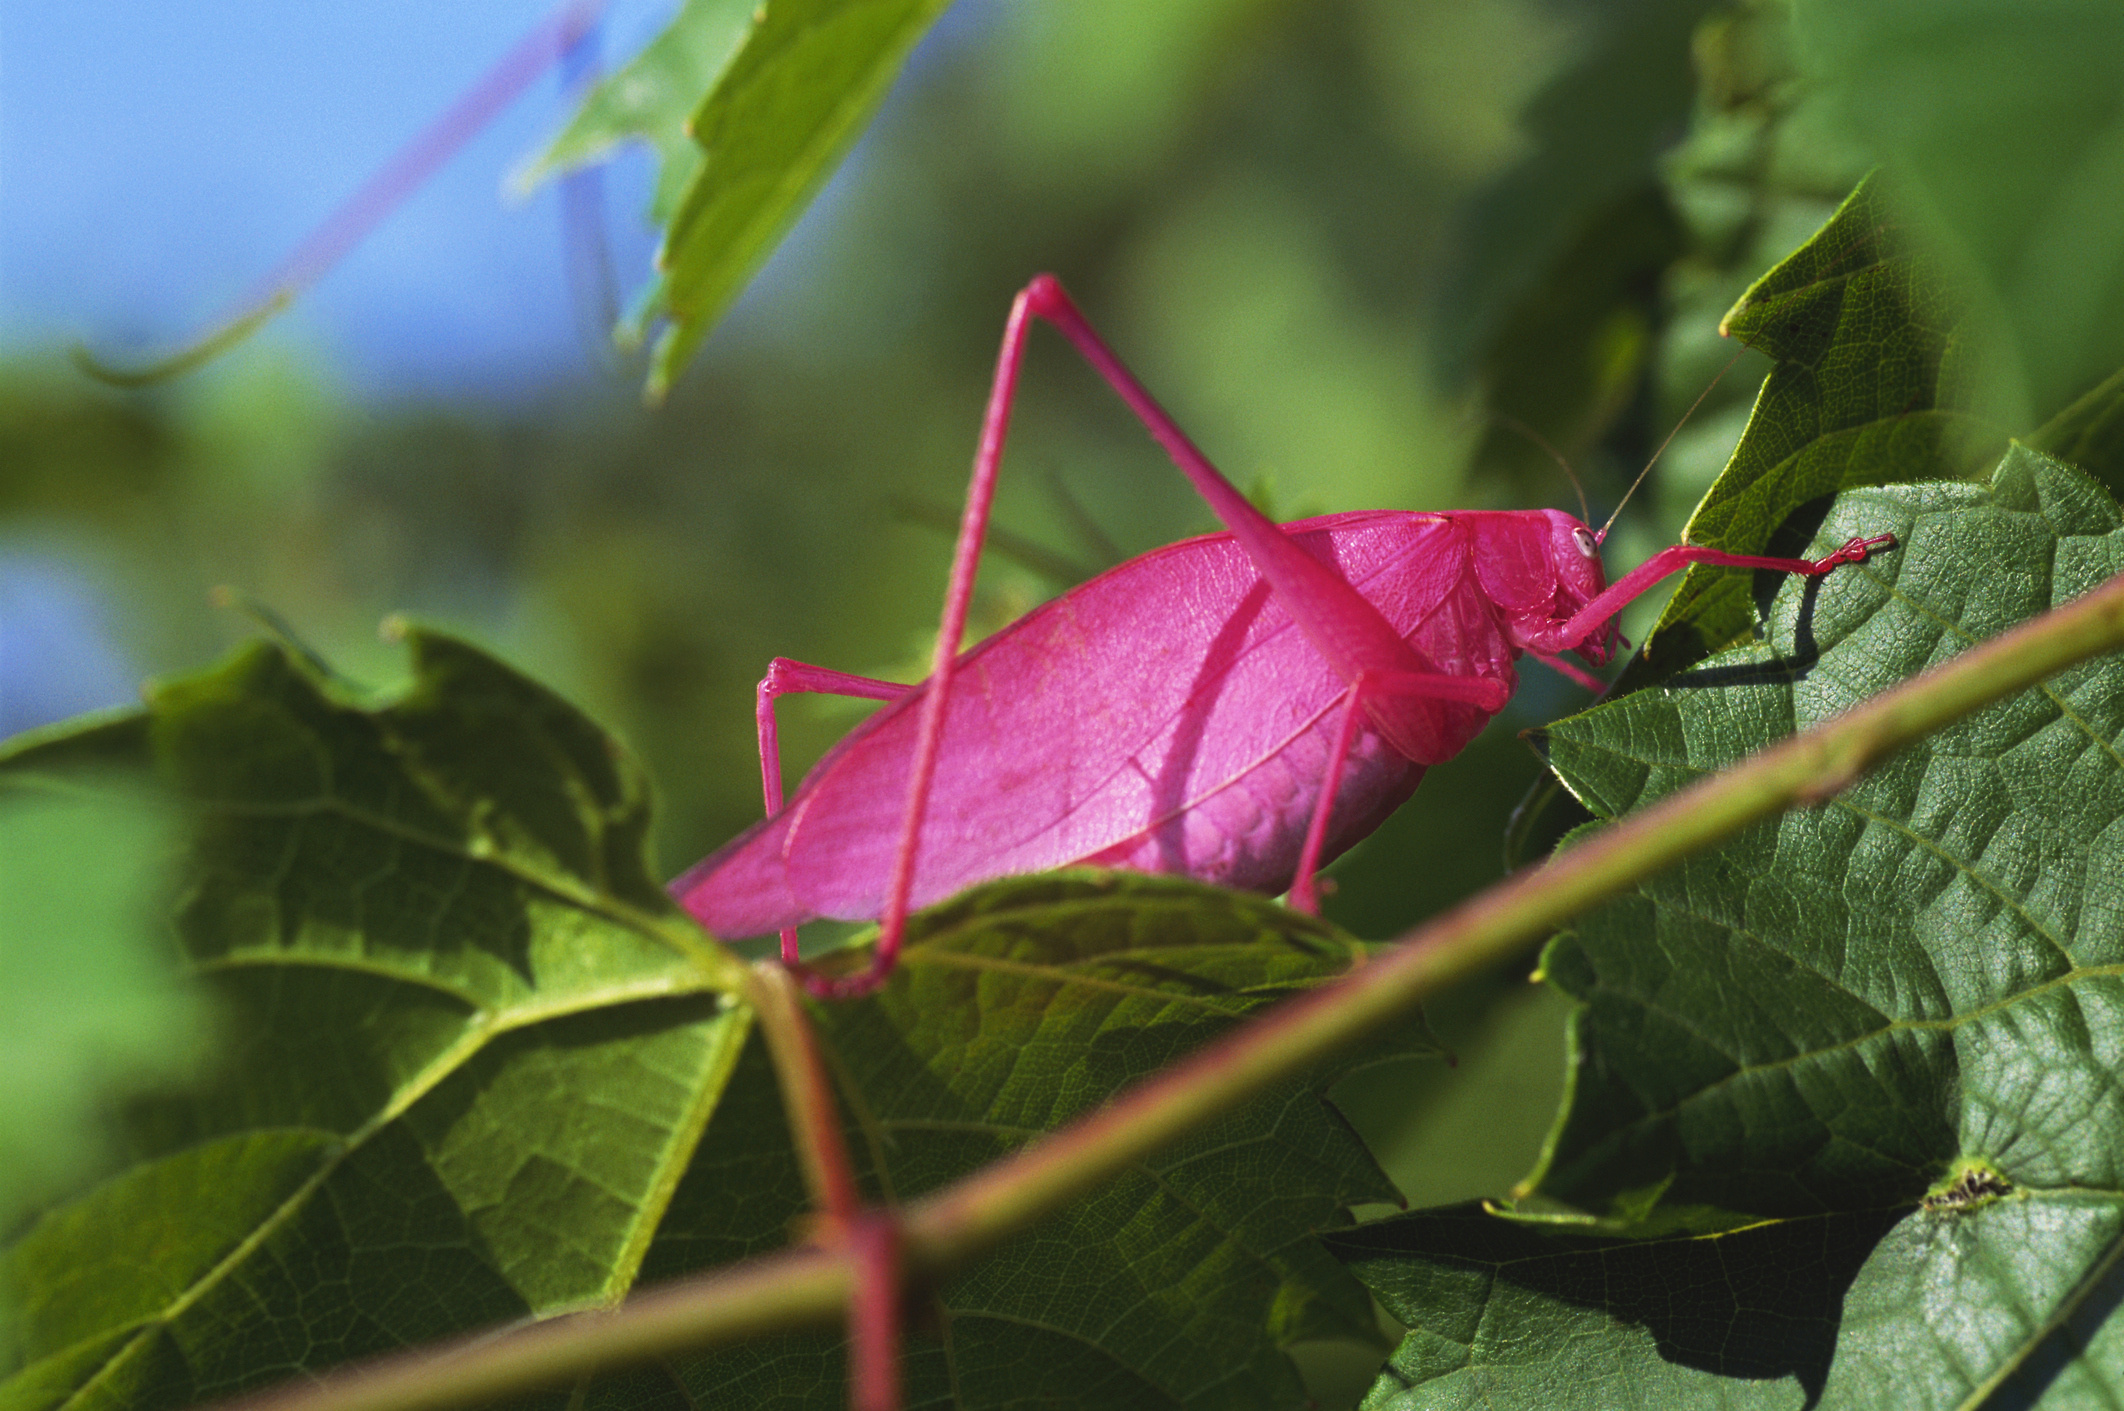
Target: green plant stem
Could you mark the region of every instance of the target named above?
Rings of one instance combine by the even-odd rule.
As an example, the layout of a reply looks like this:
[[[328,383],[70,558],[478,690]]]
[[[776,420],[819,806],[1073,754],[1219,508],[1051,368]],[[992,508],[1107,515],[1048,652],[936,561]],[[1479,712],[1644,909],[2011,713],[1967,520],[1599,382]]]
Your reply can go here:
[[[1147,1156],[1181,1133],[1302,1071],[1433,993],[1514,953],[1588,907],[1784,808],[1820,801],[1904,745],[2093,655],[2124,647],[2124,575],[2100,588],[1600,832],[1542,866],[1522,872],[1405,937],[1397,948],[1329,985],[1293,999],[1115,1098],[1107,1107],[904,1209],[901,1233],[904,1267],[911,1278],[941,1278]],[[245,1411],[412,1411],[483,1403],[591,1372],[768,1331],[832,1323],[849,1298],[854,1276],[849,1252],[804,1247],[639,1294],[619,1310],[552,1320],[517,1333],[420,1350],[260,1398]]]

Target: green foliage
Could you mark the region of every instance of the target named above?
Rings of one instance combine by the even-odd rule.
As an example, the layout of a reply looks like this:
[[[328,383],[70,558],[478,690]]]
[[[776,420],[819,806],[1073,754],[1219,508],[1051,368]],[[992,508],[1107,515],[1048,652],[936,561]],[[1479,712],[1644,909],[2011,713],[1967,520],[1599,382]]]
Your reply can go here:
[[[2124,369],[2120,369],[2060,412],[2028,438],[2031,445],[2076,464],[2103,482],[2113,494],[2124,493]]]
[[[0,774],[0,1229],[74,1184],[99,1161],[99,1110],[109,1092],[182,1078],[205,1021],[195,998],[180,987],[160,943],[159,913],[168,907],[160,886],[171,841],[167,814],[151,791],[95,788],[93,779]],[[9,1310],[0,1304],[0,1341]]]
[[[215,1071],[128,1114],[125,1164],[88,1195],[46,1211],[6,1253],[0,1276],[22,1316],[6,1361],[10,1404],[45,1407],[84,1393],[114,1405],[173,1406],[494,1321],[615,1298],[631,1284],[666,1200],[745,1040],[750,1015],[726,1002],[738,972],[670,903],[646,867],[644,782],[608,739],[551,694],[452,639],[413,632],[414,684],[397,699],[370,706],[298,654],[254,645],[213,673],[160,686],[145,711],[18,749],[4,760],[9,777],[39,777],[93,762],[166,782],[192,824],[175,923],[189,969],[220,1007],[228,1042]]]
[[[644,136],[657,147],[662,163],[655,213],[667,227],[656,281],[644,296],[637,318],[669,321],[655,348],[647,391],[660,401],[714,324],[877,106],[912,48],[949,0],[770,0],[757,6],[692,0],[644,54],[597,86],[577,119],[533,169],[533,174],[581,162],[627,136]],[[733,49],[742,16],[751,22]],[[699,152],[686,152],[680,138],[689,138]]]
[[[668,27],[628,62],[595,86],[564,130],[518,177],[519,186],[529,187],[557,173],[605,159],[621,143],[639,138],[655,150],[659,169],[650,215],[659,226],[669,222],[702,166],[703,154],[688,129],[690,116],[727,67],[751,29],[757,0],[686,0]]]
[[[1745,554],[1796,553],[1795,518],[1845,488],[1978,472],[1998,452],[1997,434],[1958,409],[1968,381],[1959,310],[1906,247],[1873,179],[1861,184],[1813,237],[1753,284],[1724,319],[1723,330],[1773,359],[1739,442],[1682,533],[1686,542]],[[1692,565],[1612,690],[1627,693],[1673,674],[1754,633],[1758,608],[1747,571]],[[1517,826],[1526,840],[1549,842],[1584,816],[1551,785],[1536,788]]]
[[[1882,1361],[1895,1361],[1895,1404],[1954,1404],[2016,1375],[2032,1390],[2109,1387],[2107,1269],[2121,1227],[2114,1067],[2116,823],[2124,814],[2124,663],[2102,659],[1932,736],[1821,805],[1760,826],[1589,915],[1548,949],[1544,970],[1573,999],[1569,1098],[1524,1198],[1597,1214],[1598,1222],[1513,1220],[1465,1209],[1422,1212],[1330,1240],[1411,1330],[1370,1404],[1380,1407],[1544,1398],[1565,1405],[1611,1405],[1617,1375],[1681,1405],[1717,1397],[1784,1406],[1800,1391],[1828,1406],[1883,1404]],[[1846,492],[1819,531],[1821,550],[1858,533],[1895,532],[1898,550],[1818,583],[1785,583],[1770,607],[1764,641],[1713,657],[1693,671],[1550,728],[1550,762],[1599,817],[1627,813],[2124,571],[2124,515],[2101,488],[2075,469],[2016,446],[1986,487],[1947,483]],[[1943,1307],[1957,1307],[1954,1355],[1930,1354]]]
[[[1442,286],[1438,359],[1450,377],[1473,370],[1483,380],[1486,407],[1509,420],[1490,428],[1474,453],[1475,482],[1500,499],[1558,500],[1563,489],[1547,447],[1587,474],[1590,457],[1628,406],[1642,379],[1654,342],[1654,293],[1662,274],[1684,250],[1683,236],[1657,178],[1657,158],[1691,105],[1690,36],[1709,7],[1703,0],[1654,0],[1586,11],[1587,34],[1572,60],[1531,97],[1520,121],[1533,139],[1527,154],[1468,204]]]
[[[299,652],[258,644],[211,674],[161,685],[145,711],[28,743],[3,760],[6,781],[62,779],[91,764],[166,780],[192,824],[176,926],[191,970],[228,1017],[229,1048],[214,1073],[134,1105],[123,1159],[101,1186],[40,1216],[0,1261],[20,1321],[0,1397],[28,1409],[87,1395],[128,1407],[176,1406],[485,1324],[617,1301],[641,1277],[666,1278],[784,1243],[805,1202],[736,964],[676,911],[645,866],[646,786],[614,742],[553,695],[460,642],[412,631],[413,682],[388,700],[368,700]],[[1072,1117],[1276,999],[1343,972],[1362,954],[1357,942],[1271,903],[1171,880],[1068,877],[995,886],[923,916],[889,990],[819,1016],[850,1097],[851,1137],[876,1196],[904,1199],[944,1184]],[[1007,1403],[1024,1368],[1067,1359],[1085,1374],[1089,1405],[1285,1405],[1299,1386],[1279,1346],[1302,1338],[1374,1336],[1366,1295],[1312,1240],[1354,1204],[1394,1199],[1393,1187],[1319,1095],[1345,1066],[1276,1092],[1062,1216],[1062,1242],[1034,1242],[939,1292],[945,1338],[921,1344],[911,1376],[967,1407]],[[839,1405],[841,1356],[824,1338],[694,1359],[667,1372],[698,1403],[727,1385]],[[1420,1026],[1373,1057],[1433,1051]],[[30,863],[79,837],[47,831]],[[621,1378],[592,1392],[628,1398],[639,1383]]]
[[[850,1092],[850,1139],[873,1192],[906,1199],[961,1177],[1093,1107],[1127,1081],[1162,1066],[1273,1001],[1343,972],[1364,950],[1339,933],[1266,901],[1169,879],[1069,872],[982,888],[917,919],[897,978],[878,998],[816,1010],[820,1031]],[[1365,1294],[1320,1248],[1313,1233],[1347,1224],[1345,1206],[1397,1198],[1369,1153],[1319,1096],[1345,1063],[1221,1118],[936,1292],[908,1343],[909,1404],[972,1408],[1017,1405],[1030,1389],[1057,1408],[1294,1406],[1304,1394],[1279,1345],[1326,1337],[1378,1340]],[[698,1164],[681,1188],[644,1276],[679,1272],[766,1245],[804,1206],[787,1148],[762,1141],[774,1109],[763,1064],[741,1070],[731,1103],[746,1105],[750,1127],[710,1128]],[[834,1408],[846,1404],[839,1337],[793,1335],[681,1362],[672,1373],[695,1403]],[[1435,1051],[1419,1023],[1365,1056],[1369,1061]]]
[[[2113,58],[2124,45],[2124,12],[2103,0],[2052,0],[2004,9],[1965,0],[1943,5],[1924,0],[1806,0],[1796,7],[1806,68],[1824,84],[1850,137],[1895,172],[1918,238],[1934,252],[1986,325],[1984,410],[2008,426],[2029,426],[2046,417],[2124,362],[2124,109]]]
[[[1976,472],[1997,454],[1997,436],[1958,411],[1967,375],[1958,358],[1958,315],[1903,249],[1897,227],[1870,181],[1860,186],[1815,237],[1755,283],[1724,319],[1724,331],[1774,359],[1742,439],[1684,531],[1686,541],[1739,553],[1774,553],[1775,534],[1801,507],[1847,488]],[[1695,566],[1676,590],[1626,684],[1673,673],[1752,633],[1755,615],[1745,571]]]

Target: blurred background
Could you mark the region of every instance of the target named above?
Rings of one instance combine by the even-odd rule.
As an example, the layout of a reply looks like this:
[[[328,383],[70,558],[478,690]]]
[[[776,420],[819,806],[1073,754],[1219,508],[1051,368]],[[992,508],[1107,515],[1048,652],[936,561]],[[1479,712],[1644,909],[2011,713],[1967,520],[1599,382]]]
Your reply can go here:
[[[92,382],[67,362],[75,339],[112,362],[152,360],[225,316],[319,220],[546,12],[540,0],[379,1],[358,7],[87,1],[0,9],[0,733],[134,698],[141,677],[200,668],[257,627],[209,598],[226,584],[273,612],[349,677],[387,690],[403,668],[376,625],[399,612],[463,633],[570,695],[643,757],[660,790],[660,865],[675,874],[758,815],[751,690],[771,655],[913,680],[928,653],[987,380],[1010,297],[1035,271],[1053,270],[1214,459],[1280,518],[1348,509],[1578,504],[1537,431],[1585,480],[1597,518],[1732,355],[1715,326],[1733,296],[1819,225],[1863,169],[1793,80],[1782,6],[1683,0],[959,0],[917,53],[871,128],[661,409],[642,407],[639,368],[603,338],[608,286],[622,302],[648,269],[650,160],[632,152],[584,183],[505,202],[505,180],[566,120],[570,95],[558,75],[538,83],[287,315],[196,375],[134,392]],[[1109,563],[1212,526],[1211,518],[1105,388],[1052,339],[1036,338],[996,514],[999,530],[976,610],[983,633]],[[1524,979],[1532,957],[1433,1015],[1466,1060],[1458,1071],[1390,1069],[1343,1094],[1416,1205],[1504,1192],[1531,1164],[1561,1084],[1561,1006]],[[1585,704],[1584,694],[1531,663],[1516,705],[1340,869],[1331,914],[1361,935],[1385,938],[1503,874],[1508,817],[1540,767],[1518,732]],[[1670,541],[1735,440],[1763,365],[1749,354],[1689,422],[1608,549],[1612,568]],[[795,697],[782,711],[790,777],[861,717],[861,705]],[[670,15],[656,0],[615,0],[596,38],[621,60]]]
[[[571,94],[559,75],[538,82],[281,319],[203,372],[137,392],[100,386],[67,363],[72,342],[117,365],[153,360],[224,318],[341,199],[546,13],[536,0],[286,9],[248,0],[186,13],[136,0],[5,10],[0,65],[0,734],[132,695],[139,677],[202,666],[254,625],[207,600],[224,583],[269,608],[351,677],[387,687],[398,664],[374,628],[400,611],[467,633],[572,695],[646,757],[662,792],[661,863],[673,872],[736,832],[757,810],[749,693],[771,654],[903,677],[925,659],[985,385],[1009,297],[1036,270],[1053,269],[1227,472],[1284,517],[1354,508],[1577,504],[1536,430],[1607,500],[1726,360],[1714,323],[1732,294],[1818,224],[1855,175],[1852,161],[1778,165],[1764,150],[1786,101],[1781,9],[1676,0],[1387,0],[959,1],[916,54],[883,112],[661,410],[640,406],[637,368],[609,347],[600,321],[643,280],[653,248],[646,153],[513,201],[506,180],[567,117]],[[989,628],[1089,572],[1212,523],[1104,387],[1057,347],[1037,339],[997,522],[1038,549],[994,554],[981,604]],[[1733,440],[1759,367],[1742,365],[1691,423],[1615,561],[1667,540]],[[791,772],[847,727],[858,708],[800,698],[785,706]],[[614,0],[595,42],[622,59],[669,18],[658,0]],[[1500,738],[1578,702],[1538,666]],[[1431,904],[1357,898],[1343,895],[1359,928],[1385,935]],[[1410,854],[1408,870],[1449,872],[1436,841]]]

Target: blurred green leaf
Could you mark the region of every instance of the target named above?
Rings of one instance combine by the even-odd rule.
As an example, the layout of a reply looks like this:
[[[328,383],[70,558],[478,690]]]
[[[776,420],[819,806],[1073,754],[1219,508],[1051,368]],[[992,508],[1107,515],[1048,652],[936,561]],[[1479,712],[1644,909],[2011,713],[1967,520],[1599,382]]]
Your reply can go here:
[[[1972,0],[1838,0],[1797,5],[1802,57],[1810,73],[1828,86],[1850,138],[1871,152],[1897,180],[1896,194],[1920,238],[1940,259],[1991,330],[1984,393],[1990,414],[2013,427],[2026,427],[2066,404],[2124,361],[2124,86],[2118,83],[2117,55],[2124,50],[2124,10],[2108,0],[2040,0],[2003,7]]]
[[[2112,1011],[2123,1005],[2114,899],[2124,823],[2124,663],[2101,659],[1976,715],[1898,756],[1816,809],[1789,813],[1597,910],[1549,948],[1546,973],[1575,1000],[1568,1099],[1526,1195],[1595,1213],[1599,1222],[1501,1218],[1465,1208],[1425,1212],[1330,1239],[1410,1330],[1369,1406],[1457,1405],[1541,1397],[1567,1407],[1613,1405],[1617,1376],[1654,1404],[1965,1405],[2010,1381],[2020,1396],[2114,1393],[2115,1252],[2124,1246],[2124,1103],[2116,1091]],[[1638,808],[2124,570],[2124,513],[2078,470],[2015,446],[1986,487],[1949,483],[1847,491],[1821,529],[1818,545],[1890,529],[1902,547],[1859,568],[1783,589],[1772,606],[1768,640],[1551,728],[1550,757],[1575,792],[1603,818]]]
[[[1305,1338],[1378,1339],[1366,1294],[1317,1244],[1315,1232],[1347,1225],[1347,1205],[1398,1199],[1362,1144],[1320,1094],[1358,1063],[1437,1051],[1418,1021],[1383,1043],[1217,1120],[945,1286],[917,1319],[907,1349],[908,1406],[1018,1406],[1033,1387],[1046,1407],[1293,1407],[1304,1395],[1280,1346]],[[814,1011],[854,1109],[849,1136],[873,1190],[906,1199],[964,1175],[1100,1104],[1113,1092],[1202,1044],[1271,1002],[1343,973],[1366,949],[1334,929],[1266,900],[1169,878],[1080,872],[991,884],[916,919],[898,972],[878,997]],[[769,1245],[802,1210],[801,1186],[787,1151],[735,1123],[772,1106],[765,1064],[752,1061],[733,1084],[727,1138],[720,1114],[672,1208],[644,1276],[680,1273]],[[839,1338],[794,1334],[677,1361],[670,1370],[691,1404],[837,1408],[847,1403]]]
[[[667,224],[702,164],[702,153],[688,131],[688,120],[734,57],[754,22],[758,0],[685,0],[671,24],[629,62],[595,84],[566,128],[516,179],[526,189],[558,173],[604,159],[620,143],[635,139],[647,141],[657,153],[659,170],[650,216],[657,225]]]
[[[765,0],[744,43],[692,116],[690,131],[705,155],[670,219],[659,261],[663,281],[658,312],[670,321],[655,350],[648,391],[658,399],[877,105],[915,44],[946,6],[949,0]]]
[[[1545,278],[1506,316],[1482,354],[1480,369],[1494,423],[1478,446],[1470,477],[1492,495],[1508,495],[1514,503],[1540,499],[1569,504],[1572,493],[1551,452],[1575,468],[1586,466],[1588,453],[1635,397],[1654,344],[1653,305],[1663,272],[1683,249],[1681,230],[1663,193],[1649,183],[1588,218],[1576,241],[1558,253]]]
[[[1452,372],[1475,365],[1499,331],[1571,247],[1600,240],[1599,231],[1655,182],[1657,157],[1687,118],[1691,107],[1690,38],[1711,0],[1629,0],[1584,9],[1586,35],[1579,58],[1535,94],[1520,122],[1534,146],[1530,155],[1469,204],[1456,245],[1456,261],[1438,287],[1448,292],[1441,314],[1440,360]]]
[[[178,980],[159,913],[167,908],[162,892],[173,842],[171,820],[153,793],[74,775],[0,774],[0,1228],[12,1227],[28,1210],[80,1178],[102,1158],[104,1109],[127,1090],[179,1079],[195,1064],[206,1032],[200,1005]]]
[[[18,1337],[0,1362],[8,1404],[33,1409],[91,1394],[106,1405],[177,1406],[508,1318],[613,1299],[625,1291],[744,1040],[750,1012],[724,1003],[736,970],[667,899],[646,866],[647,790],[630,760],[566,703],[462,643],[413,632],[414,682],[397,699],[369,704],[301,656],[255,644],[215,671],[160,686],[144,712],[33,742],[0,759],[1,777],[32,778],[95,761],[160,778],[194,819],[176,924],[186,960],[227,1017],[228,1054],[192,1091],[141,1102],[128,1117],[128,1166],[84,1197],[46,1211],[0,1258],[0,1283],[22,1314]]]
[[[2076,465],[2101,481],[2113,495],[2124,494],[2124,370],[2118,371],[2064,409],[2028,438],[2030,445]]]

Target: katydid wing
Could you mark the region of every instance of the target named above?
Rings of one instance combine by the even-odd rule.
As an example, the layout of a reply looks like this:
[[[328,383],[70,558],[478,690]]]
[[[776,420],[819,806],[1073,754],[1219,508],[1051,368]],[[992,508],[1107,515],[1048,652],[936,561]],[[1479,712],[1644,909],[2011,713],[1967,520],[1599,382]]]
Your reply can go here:
[[[1563,511],[1352,512],[1277,527],[1242,497],[1145,392],[1048,275],[1020,293],[1007,323],[929,681],[906,688],[778,660],[760,689],[762,767],[770,817],[677,879],[672,891],[711,932],[732,938],[782,931],[785,960],[795,963],[794,926],[817,917],[882,921],[872,970],[848,982],[806,975],[815,993],[860,994],[889,972],[907,913],[986,879],[1081,863],[1181,874],[1236,887],[1280,892],[1311,910],[1314,869],[1374,829],[1420,783],[1425,767],[1456,755],[1510,698],[1521,652],[1607,662],[1620,607],[1691,561],[1819,575],[1888,541],[1855,541],[1821,561],[1733,555],[1686,545],[1666,549],[1609,587],[1594,531]],[[958,651],[1027,330],[1035,316],[1055,324],[1125,399],[1228,528],[1124,563],[1043,606],[963,656]],[[822,759],[783,807],[774,747],[773,698],[789,690],[833,691],[890,702]]]

